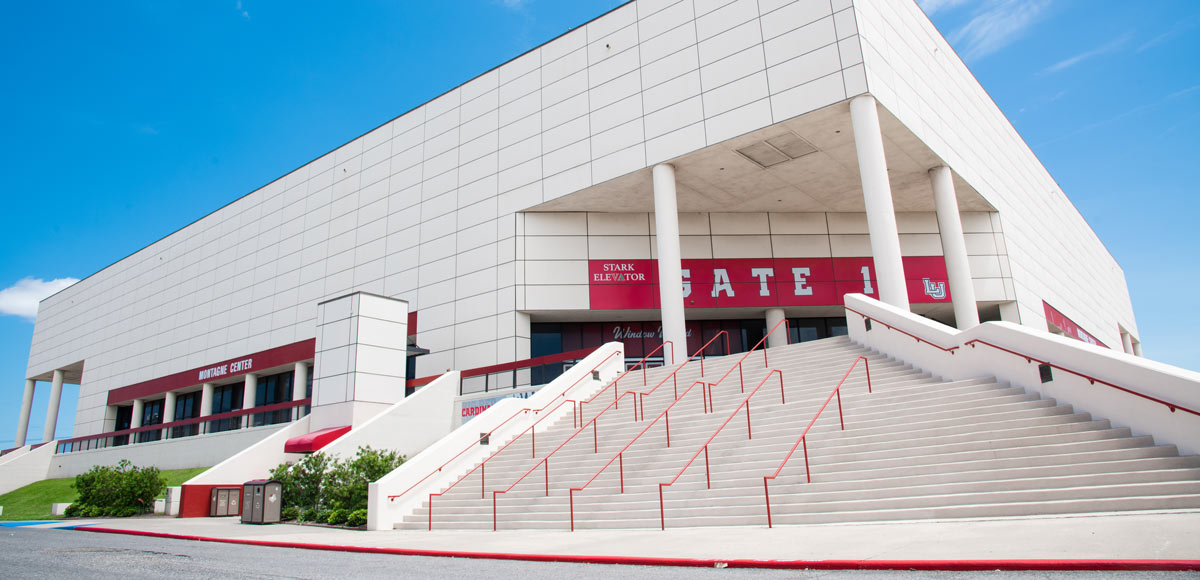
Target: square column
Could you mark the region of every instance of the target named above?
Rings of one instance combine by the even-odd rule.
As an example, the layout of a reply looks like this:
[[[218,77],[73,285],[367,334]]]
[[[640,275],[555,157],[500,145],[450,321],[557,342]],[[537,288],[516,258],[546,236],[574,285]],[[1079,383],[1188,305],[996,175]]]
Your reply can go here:
[[[134,399],[132,406],[131,419],[130,428],[137,428],[142,426],[144,411],[144,399]]]
[[[978,311],[958,205],[951,172],[948,167],[941,166],[930,170],[929,174],[932,186],[939,229],[947,271],[956,324],[959,329],[966,329],[979,325]]]
[[[49,442],[54,440],[56,427],[60,405],[64,375],[63,371],[56,369],[53,373],[50,397],[47,409],[45,426],[43,436],[43,442]]]
[[[242,410],[253,409],[256,405],[257,375],[253,373],[247,373],[244,378]],[[253,426],[253,415],[243,415],[241,423],[243,427],[248,427]]]
[[[772,334],[767,337],[767,342],[766,347],[773,348],[787,345],[790,338],[787,333],[788,329],[782,325]],[[783,308],[772,308],[765,311],[766,330],[769,331],[786,318]]]
[[[306,362],[299,362],[294,364],[293,388],[292,401],[298,401],[306,398],[306,387],[308,379],[308,366]]]
[[[904,274],[893,202],[875,99],[869,95],[854,97],[850,104],[852,125],[859,166],[871,247],[881,301],[906,310],[910,310]]]
[[[15,439],[15,447],[22,447],[26,444],[29,421],[31,413],[32,402],[37,382],[33,379],[26,379],[21,409],[19,414],[17,431]]]
[[[664,341],[670,341],[672,345],[663,347],[664,360],[671,364],[687,358],[687,340],[683,299],[683,290],[675,175],[674,167],[668,164],[658,164],[652,170],[660,305]]]
[[[358,426],[405,397],[406,373],[408,302],[360,292],[318,303],[313,391],[309,428],[313,431],[329,427]]]

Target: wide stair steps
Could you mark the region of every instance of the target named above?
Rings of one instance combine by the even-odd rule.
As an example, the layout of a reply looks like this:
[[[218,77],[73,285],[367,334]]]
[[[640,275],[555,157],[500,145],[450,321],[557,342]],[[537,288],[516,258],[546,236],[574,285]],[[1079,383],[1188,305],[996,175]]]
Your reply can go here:
[[[943,381],[850,343],[845,337],[779,347],[763,352],[706,358],[702,374],[697,360],[670,375],[674,366],[630,373],[582,407],[579,423],[569,412],[537,433],[536,446],[526,434],[432,501],[432,520],[429,498],[395,527],[406,529],[524,529],[569,529],[572,524],[570,488],[587,488],[573,493],[574,529],[757,525],[767,524],[763,477],[772,474],[858,356],[870,363],[871,393],[860,361],[840,390],[845,429],[841,430],[835,397],[806,438],[811,482],[806,479],[804,454],[800,447],[769,486],[772,524],[1002,516],[1200,507],[1200,457],[1180,457],[1173,445],[1158,445],[1072,408],[990,379]],[[711,389],[712,410],[704,403],[704,383],[722,380]],[[663,417],[650,425],[670,404],[670,447]],[[655,391],[636,404],[637,395],[617,393],[650,391]],[[678,481],[659,492],[694,457]],[[762,383],[749,401],[749,422],[742,401]],[[725,422],[708,447],[707,465],[702,447]],[[781,404],[779,375],[781,371],[786,402]]]

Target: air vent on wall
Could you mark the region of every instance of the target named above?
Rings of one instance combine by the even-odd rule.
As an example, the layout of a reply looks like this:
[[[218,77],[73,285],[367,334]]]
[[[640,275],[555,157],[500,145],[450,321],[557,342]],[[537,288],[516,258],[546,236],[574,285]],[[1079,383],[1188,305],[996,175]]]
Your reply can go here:
[[[762,142],[751,144],[736,151],[740,154],[764,168],[769,167],[816,152],[816,148],[805,140],[792,132],[786,133],[770,138]]]

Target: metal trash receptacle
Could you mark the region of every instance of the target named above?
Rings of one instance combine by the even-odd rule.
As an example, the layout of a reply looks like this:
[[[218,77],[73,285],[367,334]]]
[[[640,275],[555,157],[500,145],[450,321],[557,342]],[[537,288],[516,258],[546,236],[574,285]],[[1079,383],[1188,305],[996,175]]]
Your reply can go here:
[[[280,521],[282,499],[281,495],[282,487],[279,481],[272,480],[251,480],[242,485],[242,507],[241,522],[255,524],[272,524]]]
[[[222,517],[234,515],[238,515],[238,509],[241,499],[241,488],[235,487],[218,487],[212,489],[210,493],[210,504],[209,517]]]

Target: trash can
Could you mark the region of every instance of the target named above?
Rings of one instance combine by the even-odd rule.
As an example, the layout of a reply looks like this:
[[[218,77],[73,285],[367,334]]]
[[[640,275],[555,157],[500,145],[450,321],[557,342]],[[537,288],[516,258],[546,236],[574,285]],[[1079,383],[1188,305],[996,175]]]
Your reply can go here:
[[[255,524],[271,524],[280,522],[281,506],[281,483],[273,480],[252,480],[243,484],[242,495],[242,507],[241,522]]]
[[[210,493],[210,505],[209,516],[214,517],[223,517],[238,514],[238,507],[241,501],[240,497],[241,489],[237,487],[220,487],[218,488],[213,488]]]

